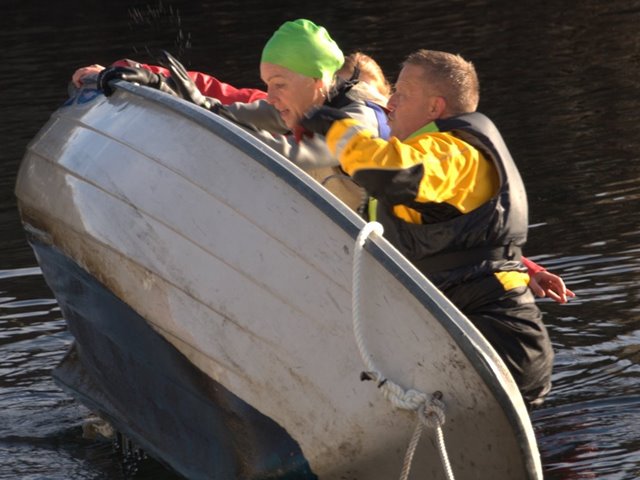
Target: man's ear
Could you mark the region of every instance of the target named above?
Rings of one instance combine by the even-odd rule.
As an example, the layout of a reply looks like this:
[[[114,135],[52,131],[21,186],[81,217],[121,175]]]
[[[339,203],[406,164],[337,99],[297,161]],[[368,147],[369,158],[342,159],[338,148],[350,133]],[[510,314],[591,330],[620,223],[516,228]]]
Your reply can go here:
[[[446,101],[444,97],[438,96],[433,96],[431,102],[430,111],[435,118],[439,118],[443,117],[447,107]]]

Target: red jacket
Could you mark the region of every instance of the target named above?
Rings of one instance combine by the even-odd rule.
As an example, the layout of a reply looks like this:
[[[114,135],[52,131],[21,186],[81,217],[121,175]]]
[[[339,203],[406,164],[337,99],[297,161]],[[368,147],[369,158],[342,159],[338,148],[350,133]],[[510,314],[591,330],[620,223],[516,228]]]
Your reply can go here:
[[[222,104],[229,104],[235,102],[239,102],[248,103],[265,98],[267,94],[261,90],[248,88],[243,88],[239,89],[221,81],[214,77],[200,72],[188,71],[189,75],[203,95],[220,100]],[[168,77],[169,73],[167,69],[162,67],[151,65],[143,64],[127,59],[123,59],[114,63],[113,66],[135,66],[145,68],[155,73],[158,73]]]

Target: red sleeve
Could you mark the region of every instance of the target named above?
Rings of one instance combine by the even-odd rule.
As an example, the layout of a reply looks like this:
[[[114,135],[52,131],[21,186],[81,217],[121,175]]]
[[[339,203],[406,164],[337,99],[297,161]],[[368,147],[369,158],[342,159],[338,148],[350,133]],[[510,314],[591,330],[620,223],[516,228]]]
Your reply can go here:
[[[540,265],[537,264],[531,260],[523,256],[522,256],[521,260],[522,262],[528,270],[528,272],[529,276],[533,276],[536,273],[546,270],[545,268]]]
[[[220,81],[215,77],[199,72],[195,72],[189,71],[188,73],[199,89],[204,95],[218,99],[223,104],[227,104],[235,102],[240,102],[249,103],[261,99],[266,98],[266,93],[258,89],[244,88],[239,89],[229,84]]]
[[[220,81],[215,77],[200,72],[188,71],[190,77],[195,83],[199,90],[206,96],[216,98],[226,105],[235,102],[242,102],[247,103],[266,98],[267,94],[261,90],[248,88],[243,88],[239,89],[229,84]],[[169,77],[169,71],[165,68],[153,65],[141,64],[127,59],[123,59],[113,63],[114,66],[129,66],[138,65],[155,73],[159,73]]]

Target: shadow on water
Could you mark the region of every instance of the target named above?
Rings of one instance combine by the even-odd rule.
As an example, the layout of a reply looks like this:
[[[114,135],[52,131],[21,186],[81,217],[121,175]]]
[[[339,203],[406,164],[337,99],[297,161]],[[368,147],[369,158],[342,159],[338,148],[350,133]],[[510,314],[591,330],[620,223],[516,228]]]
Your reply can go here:
[[[51,376],[51,370],[61,360],[72,340],[55,301],[45,284],[38,267],[0,271],[0,479],[123,479],[131,477],[125,474],[125,464],[111,441],[101,438],[88,439],[83,433],[83,425],[91,413],[57,387]],[[137,479],[179,479],[150,458],[140,463]]]
[[[547,479],[640,479],[640,443],[636,431],[640,421],[640,281],[640,162],[640,128],[635,115],[640,105],[640,2],[623,0],[522,4],[503,1],[395,2],[391,13],[387,2],[376,1],[303,5],[299,2],[278,2],[278,8],[250,0],[239,13],[236,2],[132,2],[64,1],[53,4],[8,0],[0,20],[4,48],[0,87],[2,98],[0,188],[0,479],[113,479],[125,478],[110,444],[82,438],[82,422],[89,413],[55,386],[49,374],[72,340],[22,234],[13,197],[14,178],[26,144],[65,97],[66,82],[75,67],[129,57],[149,62],[151,50],[164,47],[183,59],[190,68],[215,72],[236,85],[259,86],[257,66],[263,42],[283,20],[305,16],[326,25],[346,51],[362,49],[376,57],[392,79],[402,58],[418,46],[460,52],[476,63],[484,92],[480,107],[499,125],[523,174],[529,196],[531,229],[526,254],[562,276],[578,296],[565,306],[539,300],[556,350],[554,387],[546,403],[532,414]],[[156,463],[145,464],[137,478],[175,478]]]

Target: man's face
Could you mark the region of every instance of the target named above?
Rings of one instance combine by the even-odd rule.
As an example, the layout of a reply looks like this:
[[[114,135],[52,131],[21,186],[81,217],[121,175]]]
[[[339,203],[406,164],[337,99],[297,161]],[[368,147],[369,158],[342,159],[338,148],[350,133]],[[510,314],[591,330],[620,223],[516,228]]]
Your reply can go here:
[[[426,82],[424,71],[420,66],[408,64],[402,68],[395,86],[395,90],[388,103],[388,107],[391,111],[389,115],[389,123],[391,130],[391,135],[403,140],[425,125],[438,118],[439,113],[434,107],[434,101],[439,98]]]

